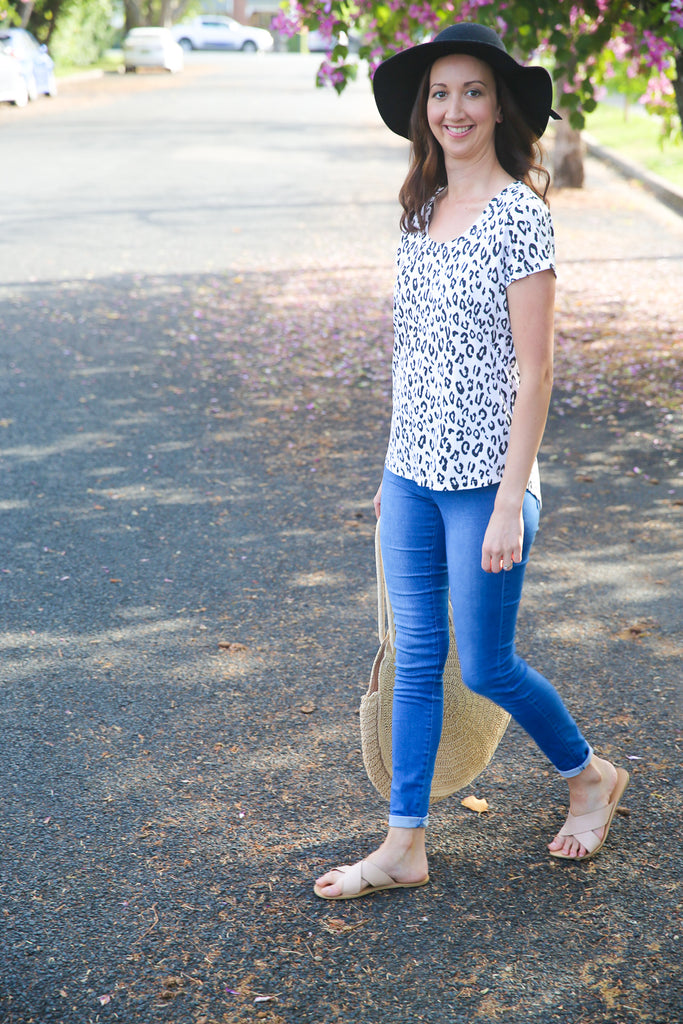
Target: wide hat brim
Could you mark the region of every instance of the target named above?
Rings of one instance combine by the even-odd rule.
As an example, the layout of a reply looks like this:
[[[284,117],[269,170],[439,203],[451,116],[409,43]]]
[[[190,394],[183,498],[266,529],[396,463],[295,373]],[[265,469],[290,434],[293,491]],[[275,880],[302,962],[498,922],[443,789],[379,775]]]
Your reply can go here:
[[[439,58],[453,54],[468,54],[489,64],[508,85],[526,122],[538,138],[543,135],[550,117],[560,118],[552,109],[552,79],[547,70],[539,66],[523,66],[508,54],[496,33],[481,26],[469,23],[460,23],[441,32],[431,42],[420,44],[399,53],[383,62],[376,70],[373,80],[374,97],[380,114],[386,125],[398,135],[410,139],[410,119],[415,100],[425,71]]]

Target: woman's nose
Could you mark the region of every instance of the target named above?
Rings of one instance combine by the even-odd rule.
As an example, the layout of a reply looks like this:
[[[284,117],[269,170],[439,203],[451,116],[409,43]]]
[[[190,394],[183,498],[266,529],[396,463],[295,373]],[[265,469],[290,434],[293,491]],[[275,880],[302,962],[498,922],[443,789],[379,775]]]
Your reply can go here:
[[[456,94],[452,94],[449,99],[447,112],[450,119],[455,120],[462,116],[463,110],[462,98]]]

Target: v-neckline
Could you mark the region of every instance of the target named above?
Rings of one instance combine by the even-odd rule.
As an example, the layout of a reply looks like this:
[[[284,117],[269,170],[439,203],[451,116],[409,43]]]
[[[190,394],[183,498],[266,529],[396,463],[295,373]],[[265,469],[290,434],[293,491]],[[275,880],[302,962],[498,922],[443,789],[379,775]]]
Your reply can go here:
[[[443,189],[436,193],[432,199],[425,229],[425,235],[427,240],[434,245],[441,246],[451,246],[469,235],[478,224],[489,209],[507,190],[517,184],[517,181],[512,181],[506,185],[487,202],[470,226],[457,235],[450,239],[442,241],[437,240],[432,237],[430,233],[430,224],[437,198],[442,193]]]

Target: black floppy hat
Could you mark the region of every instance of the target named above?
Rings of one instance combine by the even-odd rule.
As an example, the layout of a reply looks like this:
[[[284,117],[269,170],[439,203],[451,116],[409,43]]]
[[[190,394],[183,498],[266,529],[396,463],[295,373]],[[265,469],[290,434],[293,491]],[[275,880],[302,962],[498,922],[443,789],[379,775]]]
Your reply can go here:
[[[410,139],[410,118],[423,74],[439,58],[454,54],[467,54],[482,60],[493,68],[507,84],[514,97],[525,120],[539,139],[546,129],[549,117],[559,119],[559,115],[552,110],[552,79],[547,70],[539,66],[525,66],[518,63],[507,51],[500,37],[490,28],[473,23],[463,22],[444,29],[431,41],[405,50],[387,59],[376,69],[373,81],[374,96],[381,117],[391,130],[402,137]]]

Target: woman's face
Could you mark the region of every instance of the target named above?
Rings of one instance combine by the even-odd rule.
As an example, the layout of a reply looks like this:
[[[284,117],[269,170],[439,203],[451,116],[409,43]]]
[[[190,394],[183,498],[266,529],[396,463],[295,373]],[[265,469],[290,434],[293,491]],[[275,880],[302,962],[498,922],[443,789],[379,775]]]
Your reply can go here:
[[[430,129],[442,148],[446,159],[462,160],[475,158],[494,148],[495,125],[502,119],[497,99],[494,75],[489,65],[471,56],[457,54],[438,59],[430,70],[430,85],[427,106],[427,117]]]

